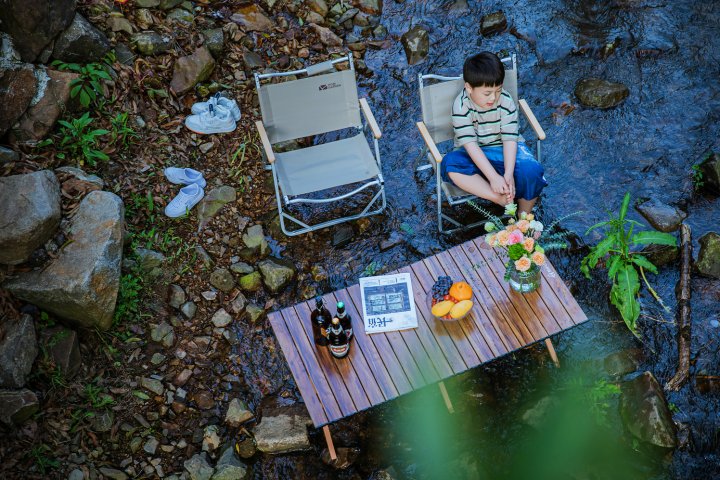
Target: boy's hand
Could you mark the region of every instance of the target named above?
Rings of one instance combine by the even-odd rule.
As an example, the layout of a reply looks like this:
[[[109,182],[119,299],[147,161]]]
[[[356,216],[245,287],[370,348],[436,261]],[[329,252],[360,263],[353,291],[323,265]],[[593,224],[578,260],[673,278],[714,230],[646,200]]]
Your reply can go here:
[[[511,200],[515,198],[516,192],[515,186],[514,177],[512,173],[508,174],[505,174],[503,178],[504,181],[506,185],[508,193],[509,193]]]
[[[508,192],[507,185],[505,179],[499,175],[495,175],[490,181],[490,185],[493,192],[497,194],[507,194]]]

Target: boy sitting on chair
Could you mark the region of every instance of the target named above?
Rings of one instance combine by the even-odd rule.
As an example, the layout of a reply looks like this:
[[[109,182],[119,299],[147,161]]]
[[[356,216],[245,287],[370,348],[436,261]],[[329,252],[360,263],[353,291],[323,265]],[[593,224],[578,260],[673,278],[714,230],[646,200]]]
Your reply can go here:
[[[452,119],[456,149],[445,156],[441,163],[441,174],[444,181],[450,181],[461,189],[478,197],[486,199],[502,206],[513,202],[517,197],[519,211],[529,213],[547,182],[544,177],[544,169],[534,157],[518,132],[518,110],[510,94],[502,88],[505,76],[504,66],[498,57],[490,52],[483,52],[466,59],[463,70],[464,88],[453,102]]]

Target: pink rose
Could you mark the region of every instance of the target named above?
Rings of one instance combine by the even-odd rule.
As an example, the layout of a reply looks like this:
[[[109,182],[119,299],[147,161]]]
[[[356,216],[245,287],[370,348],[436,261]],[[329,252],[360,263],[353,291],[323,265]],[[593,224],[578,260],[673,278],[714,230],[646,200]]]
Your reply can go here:
[[[511,245],[523,242],[523,235],[521,231],[520,230],[516,230],[509,234],[507,245]]]
[[[534,231],[533,237],[536,241],[537,240],[540,238],[542,232],[538,231],[536,231],[535,233]]]

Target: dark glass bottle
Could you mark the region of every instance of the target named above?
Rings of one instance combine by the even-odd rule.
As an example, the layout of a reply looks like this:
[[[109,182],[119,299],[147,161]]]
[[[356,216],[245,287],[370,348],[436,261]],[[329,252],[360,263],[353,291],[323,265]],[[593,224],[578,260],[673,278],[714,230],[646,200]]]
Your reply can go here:
[[[315,344],[321,346],[328,346],[328,333],[327,331],[331,322],[331,314],[324,305],[322,297],[318,296],[316,299],[316,306],[311,315],[311,321]]]
[[[351,319],[350,315],[346,312],[344,302],[337,302],[337,317],[339,320],[341,326],[348,336],[348,340],[352,339],[353,331]]]
[[[337,358],[343,358],[347,356],[349,352],[350,346],[348,337],[340,324],[340,320],[336,317],[332,319],[332,323],[329,330],[328,343],[329,341],[328,347],[332,355]]]

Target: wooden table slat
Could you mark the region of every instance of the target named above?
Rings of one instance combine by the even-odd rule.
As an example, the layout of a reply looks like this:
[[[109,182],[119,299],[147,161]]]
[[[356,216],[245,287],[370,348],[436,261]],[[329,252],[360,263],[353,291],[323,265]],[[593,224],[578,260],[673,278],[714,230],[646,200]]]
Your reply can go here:
[[[586,321],[587,317],[580,307],[577,301],[572,295],[570,291],[558,274],[554,266],[548,261],[542,269],[543,280],[548,284],[553,286],[553,290],[568,314],[572,323],[564,323],[562,328],[569,328],[579,323]]]

